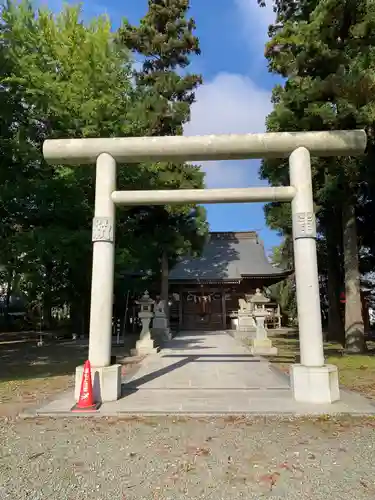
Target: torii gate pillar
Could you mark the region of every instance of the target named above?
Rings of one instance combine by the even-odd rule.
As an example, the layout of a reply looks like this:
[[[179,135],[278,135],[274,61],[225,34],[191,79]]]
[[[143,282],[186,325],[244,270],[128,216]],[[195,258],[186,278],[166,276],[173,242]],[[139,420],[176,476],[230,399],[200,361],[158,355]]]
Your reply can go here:
[[[306,148],[300,147],[292,152],[289,159],[290,171],[290,184],[297,190],[292,202],[292,217],[294,256],[300,349],[300,364],[291,364],[291,384],[295,399],[300,402],[321,403],[330,403],[340,399],[338,371],[336,366],[325,364],[324,356],[320,299],[317,260],[316,237],[316,226],[313,199],[310,153]]]

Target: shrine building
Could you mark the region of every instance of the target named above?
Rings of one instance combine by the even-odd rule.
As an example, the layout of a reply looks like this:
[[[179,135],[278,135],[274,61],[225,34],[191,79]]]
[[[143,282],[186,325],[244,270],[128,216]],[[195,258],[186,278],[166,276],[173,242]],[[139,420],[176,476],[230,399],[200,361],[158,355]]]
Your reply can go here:
[[[239,310],[239,299],[243,299],[248,302],[257,289],[262,289],[285,279],[292,271],[274,267],[267,259],[263,243],[255,231],[245,232],[210,232],[208,241],[200,257],[196,258],[187,256],[181,259],[171,271],[169,277],[170,296],[173,297],[170,313],[170,321],[180,330],[208,330],[235,329],[237,315]],[[280,309],[278,304],[270,302],[267,306],[268,313],[267,320],[268,327],[281,327]]]

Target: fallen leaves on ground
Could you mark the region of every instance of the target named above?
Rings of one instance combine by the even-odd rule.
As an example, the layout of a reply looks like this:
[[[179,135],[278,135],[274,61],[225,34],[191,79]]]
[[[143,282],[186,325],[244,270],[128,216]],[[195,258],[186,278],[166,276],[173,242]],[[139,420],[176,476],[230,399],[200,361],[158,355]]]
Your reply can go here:
[[[192,447],[188,447],[188,453],[192,453],[195,456],[206,456],[210,455],[210,451],[208,448]]]
[[[271,474],[267,474],[260,477],[260,482],[266,484],[270,490],[271,492],[272,490],[276,484],[280,476],[280,473],[278,472],[274,472]]]

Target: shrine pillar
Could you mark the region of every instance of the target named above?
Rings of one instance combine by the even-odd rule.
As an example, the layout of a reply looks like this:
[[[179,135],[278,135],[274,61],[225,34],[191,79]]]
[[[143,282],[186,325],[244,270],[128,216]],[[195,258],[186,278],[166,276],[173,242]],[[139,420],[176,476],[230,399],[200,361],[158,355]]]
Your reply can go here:
[[[301,364],[291,366],[291,381],[296,401],[316,403],[330,403],[340,399],[337,367],[332,365],[325,365],[323,346],[323,340],[316,245],[316,225],[313,200],[310,155],[309,151],[304,147],[299,147],[290,154],[290,183],[296,190],[292,203],[292,214],[295,272],[297,300]]]
[[[116,187],[116,160],[108,153],[103,153],[98,156],[96,166],[95,208],[92,231],[93,250],[91,296],[89,347],[89,359],[91,364],[94,396],[95,401],[113,401],[119,399],[121,392],[121,365],[111,365],[112,329],[113,300],[115,240],[115,206],[111,198],[112,193]],[[78,400],[83,371],[83,367],[79,366],[76,370],[75,389],[75,396]]]

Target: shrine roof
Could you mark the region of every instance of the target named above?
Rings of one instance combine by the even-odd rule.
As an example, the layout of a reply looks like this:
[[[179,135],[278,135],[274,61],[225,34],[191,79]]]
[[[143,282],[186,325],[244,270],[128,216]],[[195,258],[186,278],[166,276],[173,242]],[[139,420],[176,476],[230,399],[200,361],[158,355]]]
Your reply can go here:
[[[170,272],[169,281],[228,281],[241,280],[245,278],[285,278],[291,271],[275,267],[268,261],[263,244],[254,230],[245,232],[213,232],[209,234],[209,239],[204,248],[200,258],[187,256],[181,259]]]

